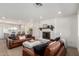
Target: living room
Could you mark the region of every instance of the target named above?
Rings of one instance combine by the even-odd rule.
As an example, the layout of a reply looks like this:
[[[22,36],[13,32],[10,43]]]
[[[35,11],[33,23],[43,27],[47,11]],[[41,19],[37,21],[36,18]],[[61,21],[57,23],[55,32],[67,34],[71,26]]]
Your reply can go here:
[[[0,46],[1,50],[0,51],[0,55],[5,56],[37,56],[39,54],[43,56],[43,55],[48,56],[57,56],[55,55],[61,56],[59,55],[66,56],[78,56],[79,54],[79,42],[78,38],[79,34],[79,11],[78,7],[79,9],[79,4],[77,3],[3,3],[1,4],[0,2]],[[42,41],[42,44],[43,44],[45,44],[40,46],[47,46],[43,48],[45,51],[42,52],[39,51],[36,51],[39,50],[39,49],[38,44],[39,46],[41,43],[38,41]],[[54,50],[50,50],[51,51],[49,52],[47,52],[48,50],[46,49],[50,49],[51,48],[52,49]],[[33,48],[38,49],[35,51],[36,50],[32,51],[34,50],[31,48]],[[53,45],[51,46],[50,47],[50,48],[47,48],[50,46],[47,45]],[[28,51],[31,49],[31,50],[29,53]],[[13,38],[12,36],[10,35],[13,35]],[[17,39],[21,38],[20,39],[20,40]],[[41,49],[40,47],[40,50],[42,51]],[[16,34],[16,37],[14,37],[15,36]],[[51,54],[50,52],[51,52],[52,52]],[[25,39],[27,40],[24,40]]]

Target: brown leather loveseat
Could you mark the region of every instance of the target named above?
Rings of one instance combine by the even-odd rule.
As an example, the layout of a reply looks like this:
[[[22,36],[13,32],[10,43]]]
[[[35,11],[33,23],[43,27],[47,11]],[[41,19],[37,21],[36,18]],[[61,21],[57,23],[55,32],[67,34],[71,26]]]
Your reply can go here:
[[[20,46],[22,46],[22,43],[25,41],[27,41],[31,39],[36,39],[32,36],[28,37],[25,35],[19,36],[21,35],[17,35],[15,39],[14,40],[9,38],[9,36],[6,40],[6,43],[8,48],[10,49]]]

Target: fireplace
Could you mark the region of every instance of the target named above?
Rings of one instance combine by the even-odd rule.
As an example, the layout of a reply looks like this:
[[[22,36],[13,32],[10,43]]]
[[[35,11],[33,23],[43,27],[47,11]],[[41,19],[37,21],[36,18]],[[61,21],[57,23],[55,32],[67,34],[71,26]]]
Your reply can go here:
[[[50,32],[42,32],[42,38],[45,39],[50,39]]]

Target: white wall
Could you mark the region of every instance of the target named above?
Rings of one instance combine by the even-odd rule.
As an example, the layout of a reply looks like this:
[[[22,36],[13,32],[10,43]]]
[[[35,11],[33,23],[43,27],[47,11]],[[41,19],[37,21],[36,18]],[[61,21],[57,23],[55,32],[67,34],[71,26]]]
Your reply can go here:
[[[78,11],[78,16],[77,14],[78,18],[78,43],[77,41],[78,45],[77,44],[78,47],[78,52],[79,50],[79,9]]]
[[[78,42],[77,37],[77,17],[78,16],[75,15],[71,16],[59,18],[56,19],[56,31],[61,33],[63,39],[64,38],[66,40],[68,48],[69,47],[76,47],[77,49],[77,40]]]
[[[63,17],[53,19],[49,19],[41,21],[37,23],[35,29],[36,29],[34,33],[35,36],[39,39],[40,38],[40,34],[42,34],[38,31],[36,30],[39,30],[36,28],[40,28],[38,27],[43,25],[41,24],[51,24],[55,26],[55,31],[61,33],[63,39],[64,38],[67,42],[67,46],[69,47],[73,47],[77,48],[77,40],[78,42],[77,37],[77,15],[71,15],[73,16]],[[42,25],[37,25],[40,24]],[[37,32],[36,32],[36,31],[37,31]]]
[[[33,37],[34,35],[36,39],[39,39],[40,38],[40,34],[39,36],[40,32],[39,28],[40,24],[39,26],[40,22],[35,22],[33,26]]]

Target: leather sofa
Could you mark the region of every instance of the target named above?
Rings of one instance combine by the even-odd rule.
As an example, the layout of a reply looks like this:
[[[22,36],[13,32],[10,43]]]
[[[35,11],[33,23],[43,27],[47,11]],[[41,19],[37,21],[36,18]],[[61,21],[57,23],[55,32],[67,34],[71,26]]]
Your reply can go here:
[[[31,36],[32,37],[29,37],[25,36],[25,39],[20,39],[19,36],[20,35],[16,36],[15,40],[11,39],[8,37],[7,36],[6,43],[7,47],[10,49],[20,46],[22,46],[22,43],[25,41],[32,40],[30,39],[35,39],[35,38]]]
[[[44,55],[47,56],[64,56],[66,52],[65,48],[64,43],[58,41],[54,43],[52,42],[50,43],[46,49]],[[53,43],[53,44],[52,45],[52,43]]]
[[[63,43],[59,41],[54,42],[50,41],[52,42],[49,42],[47,47],[45,48],[44,52],[41,56],[64,56],[66,53],[66,51]],[[23,48],[22,53],[23,56],[40,56],[39,54],[35,52],[34,48]],[[39,50],[38,52],[40,52]]]

